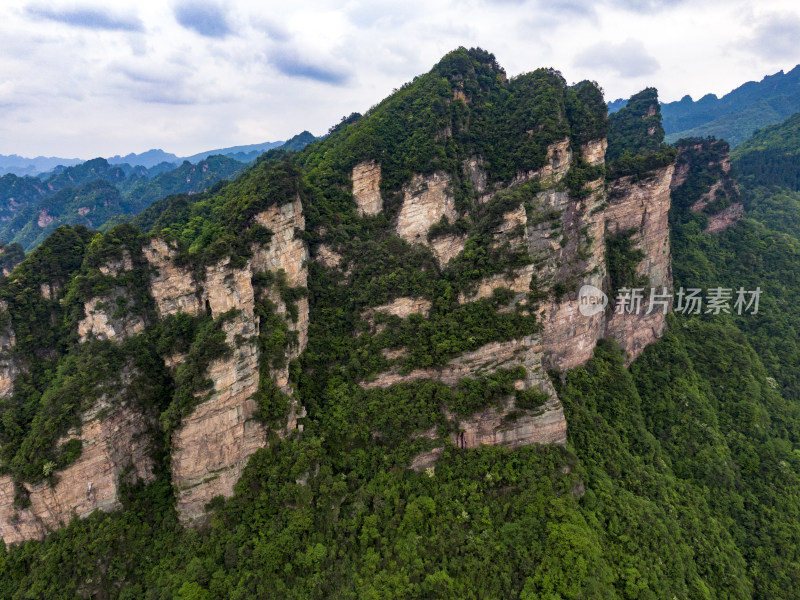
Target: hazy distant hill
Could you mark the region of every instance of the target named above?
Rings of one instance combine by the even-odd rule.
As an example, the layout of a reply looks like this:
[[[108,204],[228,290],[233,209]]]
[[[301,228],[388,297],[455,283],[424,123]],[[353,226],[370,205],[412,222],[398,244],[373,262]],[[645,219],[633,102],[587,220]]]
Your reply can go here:
[[[177,167],[184,161],[197,163],[213,155],[223,155],[241,162],[250,162],[268,150],[282,146],[289,150],[298,151],[317,138],[308,131],[304,131],[288,140],[230,147],[201,152],[184,158],[157,148],[141,153],[130,153],[124,156],[116,155],[106,159],[110,165],[140,166],[146,168],[152,176]],[[11,174],[19,176],[35,176],[49,173],[60,167],[68,167],[84,163],[83,159],[74,158],[44,157],[28,158],[15,155],[0,155],[0,175]]]
[[[59,165],[71,166],[82,162],[82,159],[73,158],[73,159],[40,156],[35,158],[22,157],[16,154],[10,155],[4,155],[0,154],[0,176],[10,173],[18,176],[33,175],[43,172],[49,171]]]
[[[712,136],[725,139],[733,146],[740,144],[758,129],[781,121],[800,110],[800,64],[787,73],[780,71],[773,75],[766,76],[759,82],[747,82],[720,98],[713,94],[709,94],[695,101],[688,94],[678,101],[661,104],[661,109],[667,142],[674,142],[682,138]],[[619,99],[609,103],[609,111],[613,112],[625,105],[627,101]]]
[[[114,163],[104,158],[96,158],[76,165],[55,167],[50,174],[36,177],[7,174],[0,178],[0,243],[20,243],[26,251],[32,250],[60,225],[82,225],[94,229],[124,221],[165,197],[177,194],[200,194],[223,180],[230,179],[242,172],[248,164],[264,152],[258,150],[276,143],[235,147],[182,159],[159,150],[126,157],[145,157],[145,162],[171,157],[182,163],[156,162],[150,167],[125,163]],[[317,138],[305,131],[278,145],[284,149],[294,151],[300,150]]]

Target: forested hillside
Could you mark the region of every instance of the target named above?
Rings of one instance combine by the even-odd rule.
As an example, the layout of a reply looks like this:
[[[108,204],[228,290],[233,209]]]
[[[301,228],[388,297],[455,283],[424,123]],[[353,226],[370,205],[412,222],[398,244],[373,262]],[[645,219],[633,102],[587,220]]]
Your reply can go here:
[[[118,418],[136,428],[126,468],[114,473],[119,502],[0,551],[0,596],[7,598],[243,599],[250,598],[790,599],[800,597],[800,231],[796,204],[781,201],[788,179],[757,167],[758,159],[741,150],[731,167],[727,142],[693,138],[665,146],[656,90],[647,88],[609,120],[600,89],[589,81],[570,86],[551,68],[509,79],[489,52],[460,48],[366,113],[345,118],[327,137],[295,153],[272,149],[232,182],[154,202],[130,222],[98,234],[82,226],[59,227],[0,284],[3,303],[0,380],[9,382],[0,401],[0,465],[17,522],[1,523],[7,532],[40,531],[28,516],[37,497],[70,486],[63,474],[96,449],[83,433]],[[646,349],[614,334],[613,306],[591,322],[569,311],[582,281],[593,280],[610,293],[628,285],[655,285],[657,276],[679,288],[731,289],[731,310],[688,315],[677,302],[663,332],[646,332]],[[187,462],[226,452],[233,443],[210,445],[186,459],[189,426],[224,413],[253,443],[233,492],[210,497],[202,517],[187,513],[187,498],[219,476],[210,470],[196,480],[179,479]],[[668,245],[654,248],[649,218],[662,195],[668,196]],[[768,129],[746,152],[792,153],[786,135]],[[738,289],[762,291],[758,308],[738,314],[732,303]],[[613,330],[581,349],[576,331],[590,323]],[[246,388],[247,404],[212,404],[237,393]],[[561,352],[594,354],[566,368]],[[94,493],[82,478],[75,486],[80,501]],[[643,322],[626,321],[640,336]]]
[[[696,101],[687,95],[680,100],[662,104],[663,123],[667,142],[674,143],[682,138],[710,136],[726,140],[734,147],[745,141],[757,130],[782,121],[800,110],[800,65],[786,73],[782,71],[765,77],[759,82],[749,81],[721,97],[709,93]],[[626,104],[626,100],[616,100],[610,104],[610,110],[615,111]]]

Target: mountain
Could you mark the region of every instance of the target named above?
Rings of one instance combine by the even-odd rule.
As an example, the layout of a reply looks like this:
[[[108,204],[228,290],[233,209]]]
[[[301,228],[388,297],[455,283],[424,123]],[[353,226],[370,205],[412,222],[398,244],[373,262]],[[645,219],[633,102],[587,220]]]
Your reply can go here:
[[[233,177],[243,170],[247,164],[229,156],[211,155],[194,164],[187,159],[179,166],[162,162],[150,168],[139,166],[131,167],[128,163],[112,164],[101,157],[69,167],[57,166],[49,176],[19,178],[11,173],[0,178],[0,242],[21,244],[26,251],[32,250],[60,225],[81,225],[94,229],[108,227],[124,222],[158,200],[174,194],[195,194],[205,191],[221,181]],[[316,139],[311,133],[303,132],[278,147],[284,151],[297,151]],[[240,152],[236,155],[252,161],[259,153],[244,154]],[[100,181],[108,185],[93,185]]]
[[[43,172],[47,172],[60,165],[71,166],[83,161],[80,159],[71,159],[41,156],[34,158],[28,158],[19,156],[15,155],[0,155],[0,176],[8,174],[13,174],[19,176],[34,176]]]
[[[180,163],[181,161],[177,156],[171,153],[167,153],[160,149],[152,149],[140,154],[131,153],[125,156],[116,155],[107,159],[108,163],[113,164],[123,164],[136,165],[146,167],[152,167],[162,163]]]
[[[112,165],[143,167],[152,175],[173,169],[186,161],[195,164],[213,155],[223,155],[241,162],[250,162],[266,151],[283,146],[287,150],[297,151],[318,138],[305,131],[285,141],[270,142],[205,151],[188,157],[181,157],[155,148],[139,154],[133,153],[123,156],[117,155],[107,158],[107,162]],[[84,163],[83,159],[71,159],[52,157],[27,158],[16,155],[0,155],[0,175],[13,174],[19,177],[28,176],[47,175],[56,170]]]
[[[0,596],[63,598],[385,598],[799,598],[800,496],[800,310],[800,228],[778,230],[761,214],[770,200],[739,184],[727,141],[687,139],[674,149],[665,145],[657,92],[649,87],[609,119],[600,89],[588,80],[569,87],[558,71],[542,68],[510,79],[488,51],[459,48],[368,111],[345,118],[326,137],[296,153],[271,149],[238,177],[201,193],[161,198],[130,221],[99,234],[80,226],[60,226],[0,283],[0,538]],[[702,311],[687,310],[686,290],[701,289]]]
[[[249,162],[256,159],[260,155],[274,148],[282,147],[283,149],[293,151],[298,151],[317,139],[314,135],[307,131],[303,132],[294,136],[290,140],[275,142],[268,142],[261,144],[257,144],[224,148],[201,153],[182,159],[193,163],[206,158],[211,155],[223,155],[244,162]]]
[[[213,156],[194,165],[186,161],[179,167],[153,175],[143,167],[132,168],[128,165],[112,165],[101,157],[78,165],[55,170],[48,178],[19,178],[11,174],[0,177],[0,242],[21,244],[26,251],[31,251],[60,225],[82,225],[92,229],[100,228],[112,219],[118,224],[123,217],[137,214],[154,202],[171,194],[196,194],[204,191],[220,181],[234,176],[244,170],[245,164],[226,157]]]
[[[786,74],[782,71],[765,77],[759,82],[747,82],[720,98],[713,94],[708,94],[695,102],[688,94],[679,101],[662,104],[661,110],[667,142],[672,143],[682,138],[711,136],[727,140],[734,147],[743,142],[756,130],[781,121],[800,110],[800,64]],[[609,110],[613,112],[625,105],[624,99],[609,103]]]

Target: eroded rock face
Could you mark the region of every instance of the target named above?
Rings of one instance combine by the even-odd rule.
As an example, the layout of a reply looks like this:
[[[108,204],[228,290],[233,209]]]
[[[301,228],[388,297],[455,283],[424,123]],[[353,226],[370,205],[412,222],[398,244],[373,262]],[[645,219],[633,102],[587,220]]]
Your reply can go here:
[[[132,314],[116,317],[115,313],[117,308],[117,298],[127,299],[125,290],[120,288],[116,290],[111,296],[102,298],[93,298],[84,304],[85,318],[78,323],[78,332],[81,342],[85,342],[90,339],[107,340],[121,340],[136,335],[145,329],[145,321],[140,315]]]
[[[7,475],[0,477],[0,536],[8,545],[26,540],[42,538],[48,532],[67,524],[73,516],[85,517],[95,510],[111,511],[119,507],[119,479],[124,475],[129,483],[139,480],[148,482],[153,479],[153,463],[150,454],[148,430],[154,419],[127,405],[101,399],[85,414],[79,435],[83,443],[82,453],[76,461],[57,473],[55,486],[43,481],[34,485],[24,484],[31,504],[22,510],[14,506],[15,489],[13,479]]]
[[[547,163],[540,169],[519,173],[512,183],[514,184],[519,183],[533,179],[537,179],[545,183],[554,184],[560,181],[567,173],[572,163],[572,151],[570,147],[570,141],[568,138],[549,145],[547,149]]]
[[[427,316],[431,306],[431,302],[423,298],[400,297],[388,304],[375,307],[368,312],[378,312],[403,318],[405,318],[414,313],[418,313]]]
[[[649,282],[645,289],[648,301],[643,303],[641,314],[630,313],[611,313],[606,328],[606,336],[614,338],[628,354],[628,362],[634,360],[646,346],[658,339],[663,334],[666,318],[662,308],[656,305],[649,315],[645,314],[649,305],[649,290],[654,287],[657,293],[672,290],[672,278],[669,241],[668,212],[670,207],[670,186],[675,168],[671,165],[655,171],[653,175],[642,181],[634,183],[628,177],[612,182],[609,194],[609,208],[605,211],[607,230],[611,235],[632,229],[636,230],[631,238],[634,248],[642,250],[645,256],[637,268],[637,274]]]
[[[353,184],[353,192],[360,215],[377,215],[382,209],[382,200],[380,192],[381,172],[381,168],[379,164],[374,161],[367,161],[357,164],[353,169],[351,177]]]
[[[735,225],[742,219],[744,212],[744,208],[741,203],[736,202],[717,213],[709,216],[708,224],[703,233],[719,233]]]
[[[410,243],[418,243],[427,244],[427,233],[431,226],[440,221],[444,217],[453,224],[457,218],[454,200],[450,189],[451,185],[450,176],[444,173],[438,172],[428,176],[415,175],[410,183],[404,187],[404,198],[396,228],[397,234]]]
[[[175,259],[177,252],[161,238],[155,238],[142,248],[143,253],[148,262],[154,269],[155,273],[150,280],[150,291],[154,299],[159,316],[164,317],[178,312],[182,312],[193,315],[200,313],[201,305],[196,281],[193,273],[187,268],[176,265]]]
[[[266,443],[266,432],[263,426],[252,418],[257,406],[251,397],[258,390],[259,378],[258,370],[257,327],[252,315],[243,312],[224,324],[228,344],[233,348],[233,355],[229,358],[213,361],[206,375],[214,382],[210,398],[196,407],[190,415],[182,420],[181,425],[173,434],[172,453],[172,478],[178,499],[178,511],[182,521],[190,521],[203,516],[205,505],[216,495],[230,496],[249,456]]]
[[[304,264],[309,258],[308,251],[304,242],[297,234],[305,229],[305,218],[303,214],[301,201],[299,197],[292,202],[279,206],[275,204],[255,217],[256,222],[272,231],[273,236],[267,248],[254,248],[253,269],[257,271],[282,270],[286,273],[288,284],[293,287],[307,285],[307,270]]]
[[[494,290],[500,288],[508,289],[519,295],[525,294],[530,290],[530,286],[534,269],[534,265],[527,265],[527,266],[517,270],[512,277],[502,274],[498,274],[490,276],[479,281],[476,288],[471,294],[461,293],[458,299],[459,303],[463,304],[469,302],[473,302],[480,299],[492,297]],[[521,300],[521,298],[515,298],[515,300]]]
[[[593,166],[605,164],[605,155],[607,148],[607,140],[604,138],[597,140],[592,140],[583,145],[581,149],[582,158],[588,163]]]
[[[605,319],[602,313],[587,317],[579,312],[578,293],[582,285],[591,285],[603,290],[606,276],[605,251],[605,221],[603,212],[606,196],[602,180],[588,183],[592,192],[584,199],[577,201],[569,198],[566,192],[545,191],[538,195],[537,214],[559,216],[555,219],[538,218],[526,226],[526,238],[531,256],[537,261],[537,284],[539,289],[551,291],[548,298],[542,302],[538,313],[542,324],[546,362],[552,369],[565,370],[583,364],[591,358],[595,344],[604,335]],[[563,286],[563,293],[558,293],[558,285]]]
[[[543,349],[540,338],[536,335],[529,335],[520,339],[503,342],[494,342],[455,358],[441,368],[419,369],[405,375],[394,372],[380,374],[375,380],[362,384],[365,388],[386,387],[397,384],[425,380],[439,381],[451,387],[466,377],[471,378],[488,375],[502,369],[510,369],[520,366],[526,367],[526,380],[520,382],[520,389],[537,389],[548,394],[549,400],[536,410],[517,410],[513,397],[506,398],[501,409],[492,407],[466,418],[457,416],[445,411],[446,418],[454,425],[455,430],[450,439],[459,448],[475,448],[481,445],[505,445],[513,448],[536,443],[566,444],[566,423],[561,405],[543,367]],[[412,461],[411,468],[420,471],[433,465],[443,449],[435,448],[418,456]],[[435,430],[418,435],[436,440]]]
[[[467,237],[464,235],[451,234],[434,238],[429,244],[440,267],[444,268],[449,262],[463,251]]]
[[[19,369],[15,360],[12,354],[13,349],[16,345],[16,337],[14,332],[10,325],[0,329],[0,398],[6,398],[12,395],[15,379],[19,373]],[[6,308],[1,309],[6,311]]]
[[[257,406],[253,397],[259,387],[260,379],[257,340],[259,325],[255,312],[256,292],[251,281],[257,272],[282,271],[291,287],[306,286],[308,250],[297,234],[305,227],[300,199],[290,203],[271,207],[254,218],[274,233],[268,247],[254,247],[252,259],[242,268],[232,268],[228,259],[206,269],[201,300],[207,303],[214,318],[236,309],[235,316],[224,323],[227,344],[233,349],[232,356],[214,361],[209,367],[207,375],[214,385],[207,397],[180,425],[173,434],[172,478],[178,498],[178,513],[184,523],[196,520],[205,514],[205,505],[216,496],[231,496],[234,485],[251,454],[266,444],[267,430],[254,416]],[[300,354],[307,343],[308,315],[308,298],[298,300],[297,322],[289,319],[287,308],[277,292],[270,289],[265,292],[277,307],[277,313],[285,315],[290,330],[298,332],[298,344],[288,350],[287,362]],[[293,393],[287,367],[270,371],[274,384],[290,397]],[[295,429],[297,418],[305,415],[303,409],[293,403],[284,435]]]
[[[325,266],[332,269],[341,267],[342,256],[325,244],[320,244],[317,248],[316,255],[316,259]]]

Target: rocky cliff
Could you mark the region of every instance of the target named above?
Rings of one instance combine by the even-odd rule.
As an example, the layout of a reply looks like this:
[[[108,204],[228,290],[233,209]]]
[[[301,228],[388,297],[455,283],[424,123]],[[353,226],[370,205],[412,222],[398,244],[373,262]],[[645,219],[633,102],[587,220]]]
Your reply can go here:
[[[72,517],[85,517],[95,510],[111,511],[120,506],[119,494],[121,483],[148,482],[153,480],[153,461],[150,455],[152,438],[148,435],[153,425],[153,416],[143,414],[127,403],[119,405],[119,398],[104,398],[98,400],[94,407],[83,414],[80,428],[69,432],[63,441],[73,438],[81,440],[81,454],[77,460],[45,481],[34,484],[15,482],[10,475],[0,476],[0,537],[7,543],[14,543],[33,538],[40,538],[49,532],[67,524]]]
[[[393,434],[419,443],[390,466],[420,470],[431,467],[446,447],[465,450],[487,445],[566,444],[567,423],[550,374],[585,364],[601,337],[615,338],[632,360],[663,332],[664,314],[615,314],[611,307],[584,315],[577,294],[586,285],[614,296],[616,242],[623,237],[631,282],[643,288],[672,288],[668,225],[672,163],[608,180],[605,106],[599,88],[588,82],[569,88],[557,72],[543,69],[510,82],[492,59],[472,65],[486,75],[469,82],[461,60],[441,71],[424,90],[435,110],[416,112],[425,103],[389,100],[375,110],[397,111],[379,118],[350,116],[316,147],[297,156],[266,156],[239,180],[196,198],[176,198],[151,210],[136,221],[146,234],[127,224],[97,236],[83,229],[73,257],[56,277],[48,271],[51,255],[43,251],[18,267],[0,293],[19,310],[22,305],[58,331],[49,339],[46,327],[32,332],[17,314],[0,318],[0,399],[9,416],[0,422],[4,473],[0,481],[0,534],[8,543],[39,536],[75,517],[120,506],[122,482],[170,480],[181,522],[199,522],[216,496],[230,497],[251,456],[262,447],[290,438],[307,422],[318,428],[353,399],[368,403],[348,419],[366,419],[374,412],[387,415],[392,431],[367,428],[375,444]],[[397,414],[392,398],[417,401],[411,415]],[[20,269],[41,273],[21,293]],[[347,445],[347,435],[338,431],[319,443]],[[41,444],[24,436],[24,428],[47,433]],[[146,398],[136,382],[151,379]],[[412,85],[398,95],[417,93]]]

